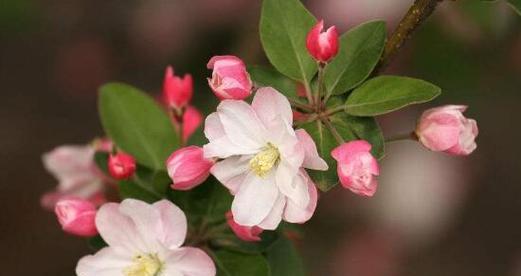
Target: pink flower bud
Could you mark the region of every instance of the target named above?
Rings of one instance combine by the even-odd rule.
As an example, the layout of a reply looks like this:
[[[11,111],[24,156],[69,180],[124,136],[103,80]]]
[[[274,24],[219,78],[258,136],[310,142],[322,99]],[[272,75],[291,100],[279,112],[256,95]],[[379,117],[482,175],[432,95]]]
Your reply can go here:
[[[473,152],[476,148],[475,138],[478,134],[478,129],[476,121],[472,119],[465,118],[462,113],[466,110],[467,106],[455,105],[448,105],[426,110],[422,115],[416,129],[416,134],[423,145],[433,151],[440,151],[455,155],[467,155]]]
[[[213,69],[212,78],[208,80],[210,87],[218,98],[222,100],[225,99],[232,99],[241,100],[246,98],[252,93],[252,82],[244,64],[242,60],[234,56],[213,56],[207,64],[207,69]]]
[[[57,202],[55,206],[55,214],[64,231],[71,234],[79,236],[87,237],[96,236],[97,231],[95,223],[96,209],[95,205],[87,200],[72,198],[66,198],[68,199],[63,199]]]
[[[372,147],[366,140],[356,140],[340,145],[331,152],[332,157],[338,162],[337,171],[341,184],[346,188],[357,194],[367,196],[372,196],[376,192],[377,186],[377,181],[375,176],[379,175],[379,167],[376,159],[371,155],[370,151]]]
[[[163,99],[166,105],[172,108],[179,108],[183,107],[189,103],[192,97],[193,91],[193,81],[191,75],[185,74],[183,78],[174,75],[173,67],[168,66],[165,73],[163,88]]]
[[[182,138],[185,143],[187,142],[189,138],[197,129],[200,125],[203,119],[202,115],[196,108],[192,106],[188,106],[183,114],[182,121]]]
[[[177,150],[171,154],[166,163],[168,173],[173,182],[171,186],[173,190],[187,190],[191,189],[205,181],[209,175],[210,168],[214,165],[214,161],[203,157],[203,150],[201,147],[193,146],[189,146]]]
[[[232,211],[228,211],[225,216],[226,216],[227,222],[229,226],[231,229],[239,239],[250,242],[256,241],[260,241],[262,239],[258,236],[263,232],[263,229],[257,226],[250,227],[248,226],[243,226],[236,223],[233,217]]]
[[[120,180],[127,179],[133,175],[136,169],[136,162],[134,158],[130,155],[121,152],[114,155],[110,155],[108,161],[108,169],[111,176],[116,179]]]
[[[321,19],[310,31],[307,36],[306,42],[306,46],[308,50],[312,57],[318,61],[323,62],[328,62],[332,58],[337,55],[338,51],[338,35],[335,25],[323,32],[324,23]]]

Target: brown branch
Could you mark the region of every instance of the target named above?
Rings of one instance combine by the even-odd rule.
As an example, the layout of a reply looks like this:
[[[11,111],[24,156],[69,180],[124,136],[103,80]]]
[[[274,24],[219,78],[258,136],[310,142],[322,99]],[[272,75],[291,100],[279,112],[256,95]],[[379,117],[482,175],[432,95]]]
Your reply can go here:
[[[379,63],[375,69],[374,74],[378,73],[384,69],[397,52],[403,45],[405,41],[409,39],[412,33],[432,14],[439,2],[444,0],[415,0],[414,4],[409,9],[405,16],[402,19],[392,35],[387,41],[381,58]]]

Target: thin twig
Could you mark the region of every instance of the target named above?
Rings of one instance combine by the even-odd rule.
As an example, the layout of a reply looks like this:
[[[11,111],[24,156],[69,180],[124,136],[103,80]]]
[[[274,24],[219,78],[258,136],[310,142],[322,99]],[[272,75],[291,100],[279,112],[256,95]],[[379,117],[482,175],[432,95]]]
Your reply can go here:
[[[404,133],[389,137],[385,139],[385,143],[394,142],[408,140],[417,140],[417,136],[414,131],[409,133]]]
[[[307,104],[301,103],[293,99],[289,98],[288,99],[290,103],[293,107],[299,108],[306,111],[313,112],[314,110],[312,106]]]
[[[343,144],[344,143],[344,139],[341,136],[336,129],[327,118],[321,118],[321,120],[326,126],[332,134],[339,144]]]
[[[384,51],[379,63],[374,70],[374,75],[382,71],[401,47],[402,47],[405,41],[410,38],[411,34],[432,14],[439,2],[444,0],[415,0],[414,4],[411,6],[406,14],[402,19],[392,35],[388,40],[385,46]]]

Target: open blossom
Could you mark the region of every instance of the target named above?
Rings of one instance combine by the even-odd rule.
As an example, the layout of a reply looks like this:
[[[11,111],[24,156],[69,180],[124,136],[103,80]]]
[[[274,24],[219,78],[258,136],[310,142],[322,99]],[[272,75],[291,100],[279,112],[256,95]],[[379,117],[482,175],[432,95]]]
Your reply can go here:
[[[95,224],[96,208],[94,204],[86,200],[75,198],[69,198],[67,199],[63,199],[57,202],[55,206],[55,213],[64,231],[71,234],[88,237],[94,236],[98,233]]]
[[[244,226],[237,224],[233,218],[233,215],[231,211],[226,212],[226,217],[227,223],[231,229],[239,239],[246,241],[252,242],[253,241],[260,241],[261,239],[259,235],[263,232],[263,229],[259,227],[255,226],[249,227],[251,226]]]
[[[81,276],[118,275],[127,276],[166,276],[175,275],[198,276],[212,276],[216,274],[216,270],[212,260],[204,251],[191,247],[181,247],[185,240],[187,229],[187,221],[183,212],[175,205],[167,200],[162,200],[152,204],[132,199],[126,199],[121,204],[111,203],[104,204],[99,210],[96,217],[96,226],[101,236],[108,246],[102,249],[95,254],[83,257],[79,262],[76,268],[76,275]]]
[[[195,146],[187,146],[173,152],[167,160],[166,164],[168,173],[173,182],[172,189],[179,190],[189,190],[202,183],[207,179],[210,173],[210,169],[214,164],[214,160],[204,158],[202,148]]]
[[[187,107],[184,112],[182,118],[182,138],[185,143],[187,142],[190,137],[198,128],[202,122],[203,118],[202,114],[194,107],[192,106],[187,106]]]
[[[173,67],[168,66],[165,73],[163,88],[163,99],[166,105],[172,108],[181,108],[188,104],[192,98],[193,90],[193,81],[191,75],[185,74],[183,78],[174,75]]]
[[[425,111],[420,118],[416,131],[419,140],[424,146],[433,151],[440,151],[456,155],[467,155],[473,152],[476,148],[475,138],[478,134],[478,128],[475,120],[466,118],[462,113],[468,108],[466,106],[458,105],[448,105],[430,109]]]
[[[133,156],[125,153],[120,152],[116,154],[111,154],[108,159],[108,169],[111,176],[116,179],[120,180],[127,179],[133,175],[136,169],[136,162]]]
[[[377,188],[377,183],[376,176],[379,175],[379,167],[376,159],[371,155],[370,151],[372,146],[366,140],[356,140],[340,145],[331,152],[332,157],[337,161],[337,172],[342,186],[357,194],[367,196],[373,196]]]
[[[266,229],[275,229],[282,219],[294,223],[303,223],[311,217],[316,206],[317,190],[304,168],[323,170],[327,170],[327,164],[318,155],[314,142],[304,130],[294,131],[292,127],[293,117],[288,99],[271,87],[258,89],[251,105],[239,100],[225,100],[221,102],[216,111],[207,117],[205,123],[205,134],[209,141],[204,147],[205,158],[223,158],[211,168],[211,173],[235,196],[232,205],[232,211],[235,222],[244,226],[256,226]]]
[[[44,166],[59,182],[55,191],[47,193],[42,197],[41,201],[44,208],[53,210],[56,202],[63,198],[71,197],[71,196],[89,200],[96,204],[100,204],[104,202],[103,190],[104,186],[103,182],[104,176],[98,169],[94,161],[95,148],[90,145],[65,145],[56,148],[42,156]]]
[[[307,36],[306,42],[306,46],[311,56],[318,61],[323,62],[327,62],[335,56],[337,55],[339,47],[338,44],[338,34],[335,26],[330,27],[323,33],[324,24],[324,20],[320,20],[310,31]]]
[[[252,82],[244,64],[242,60],[234,56],[213,56],[207,64],[208,69],[213,69],[212,78],[208,80],[210,87],[219,99],[232,99],[241,100],[246,98],[252,93]]]

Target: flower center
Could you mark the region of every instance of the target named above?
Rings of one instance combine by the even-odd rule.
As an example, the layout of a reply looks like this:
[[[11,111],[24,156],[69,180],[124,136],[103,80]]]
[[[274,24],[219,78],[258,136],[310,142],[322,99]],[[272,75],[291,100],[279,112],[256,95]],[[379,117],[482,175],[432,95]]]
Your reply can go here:
[[[257,176],[261,177],[265,177],[272,168],[280,159],[280,154],[277,148],[273,144],[269,143],[262,149],[262,151],[256,154],[249,162],[250,168]]]
[[[156,254],[139,254],[133,258],[133,264],[125,268],[123,272],[125,276],[158,276],[161,271],[163,263],[160,260]]]

